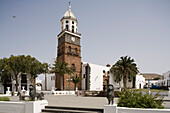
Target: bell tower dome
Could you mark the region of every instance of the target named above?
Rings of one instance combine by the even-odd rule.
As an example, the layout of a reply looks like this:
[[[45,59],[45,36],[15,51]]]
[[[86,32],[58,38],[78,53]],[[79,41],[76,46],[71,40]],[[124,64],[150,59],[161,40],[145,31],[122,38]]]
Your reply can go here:
[[[71,10],[70,2],[69,1],[68,11],[66,11],[66,12],[60,22],[61,22],[61,31],[65,30],[65,29],[73,33],[77,33],[78,31],[77,32],[78,26],[78,22],[75,16]]]

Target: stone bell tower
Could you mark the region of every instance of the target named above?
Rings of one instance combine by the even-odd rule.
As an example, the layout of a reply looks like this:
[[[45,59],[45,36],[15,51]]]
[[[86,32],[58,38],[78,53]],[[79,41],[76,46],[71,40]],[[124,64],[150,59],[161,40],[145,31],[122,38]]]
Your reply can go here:
[[[57,61],[61,63],[61,62],[65,62],[68,63],[68,67],[69,67],[73,70],[74,74],[72,75],[76,75],[80,77],[81,77],[81,43],[80,45],[81,34],[78,33],[78,22],[74,14],[72,13],[70,3],[69,4],[68,11],[66,11],[66,12],[60,21],[61,23],[61,31],[58,35],[58,39],[57,56]],[[66,74],[62,75],[56,74],[56,88],[62,90],[70,90],[74,89],[74,84],[71,82],[70,77],[71,75]],[[81,88],[80,84],[78,85],[79,89]]]

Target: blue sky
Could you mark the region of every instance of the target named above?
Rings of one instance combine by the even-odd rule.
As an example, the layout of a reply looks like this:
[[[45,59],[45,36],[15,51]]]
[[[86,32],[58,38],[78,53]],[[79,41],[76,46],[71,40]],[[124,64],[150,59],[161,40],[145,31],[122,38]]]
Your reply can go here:
[[[72,10],[78,20],[78,32],[82,34],[81,44],[82,46],[82,61],[89,62],[101,65],[105,65],[108,63],[112,65],[122,56],[128,55],[134,58],[139,68],[140,72],[148,72],[161,74],[169,70],[170,70],[170,9],[170,0],[107,0],[70,0],[71,4]],[[47,62],[49,63],[52,58],[56,57],[57,40],[56,35],[60,33],[60,20],[68,9],[68,4],[69,0],[0,0],[0,58],[8,57],[12,54],[14,55],[29,54],[35,57],[42,62]],[[16,15],[16,18],[11,17]]]

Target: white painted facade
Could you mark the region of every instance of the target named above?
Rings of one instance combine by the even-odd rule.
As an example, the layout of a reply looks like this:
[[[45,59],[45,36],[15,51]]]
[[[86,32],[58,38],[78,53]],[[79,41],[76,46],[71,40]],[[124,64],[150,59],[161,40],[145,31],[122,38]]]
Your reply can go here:
[[[110,70],[110,67],[102,66],[94,64],[88,63],[91,69],[90,76],[90,90],[93,91],[91,90],[99,91],[103,90],[103,75],[104,75],[103,71],[104,69],[106,73],[107,72]],[[85,68],[87,64],[87,62],[83,62],[82,67],[82,77],[84,76],[85,72]],[[85,80],[83,77],[82,84],[82,90],[85,90]]]
[[[143,75],[137,74],[136,77],[136,81],[135,86],[136,84],[136,89],[143,89],[145,84],[145,77],[144,79]]]
[[[47,74],[47,90],[52,90],[52,87],[55,87],[55,77],[56,79],[55,74]]]
[[[163,85],[166,86],[170,87],[170,71],[165,72],[167,73],[163,73],[163,79],[164,77],[163,81]]]
[[[53,86],[54,88],[55,86],[55,81],[56,77],[55,79],[55,73],[51,73],[50,75],[50,73],[46,73],[47,79],[47,84],[46,82],[47,86],[47,91],[51,91]],[[52,65],[54,64],[56,60],[57,59],[53,58],[50,63],[49,65],[49,69],[54,66]],[[45,78],[42,82],[42,86],[43,88],[41,89],[45,90]]]
[[[116,83],[114,79],[114,75],[109,72],[111,67],[108,67],[94,64],[85,62],[83,62],[82,65],[82,79],[83,77],[82,84],[82,90],[85,90],[85,83],[86,85],[84,76],[85,74],[85,68],[87,65],[88,63],[91,69],[90,76],[90,91],[102,91],[103,89],[103,75],[109,76],[109,84],[112,84],[113,85],[115,89],[123,88],[123,78],[121,82],[120,80],[120,85],[119,87],[119,83]],[[127,86],[128,88],[132,88],[132,82],[129,82],[127,79]],[[102,72],[105,71],[105,73]],[[107,74],[108,73],[110,74]]]

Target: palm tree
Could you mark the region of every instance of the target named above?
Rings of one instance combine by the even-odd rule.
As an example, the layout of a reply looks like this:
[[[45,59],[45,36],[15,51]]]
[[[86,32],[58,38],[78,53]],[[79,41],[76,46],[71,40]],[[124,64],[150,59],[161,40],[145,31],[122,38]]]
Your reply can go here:
[[[73,76],[71,77],[73,84],[74,82],[75,88],[76,91],[77,84],[83,79],[81,78],[76,75],[77,76]]]
[[[53,63],[54,67],[51,67],[51,69],[50,73],[55,73],[63,75],[66,74],[71,74],[72,72],[72,71],[68,66],[68,64],[64,62],[60,63],[57,61],[56,60],[54,65]]]
[[[132,78],[136,76],[136,75],[139,71],[136,64],[134,63],[134,59],[131,59],[132,58],[127,56],[123,57],[120,57],[120,60],[115,63],[110,70],[116,77],[117,75],[116,79],[118,80],[115,80],[120,82],[123,77],[123,82],[124,88],[128,88],[126,86],[127,78],[130,82],[132,79]]]
[[[55,73],[60,75],[63,75],[64,76],[64,74],[71,74],[71,73],[74,73],[72,71],[71,68],[68,67],[68,64],[64,62],[60,63],[58,61],[55,61],[55,64],[53,64],[54,65],[54,67],[51,67],[50,73]],[[63,77],[63,83],[64,83],[64,77]],[[63,89],[64,89],[64,86],[63,86]],[[64,85],[64,84],[63,84]]]

